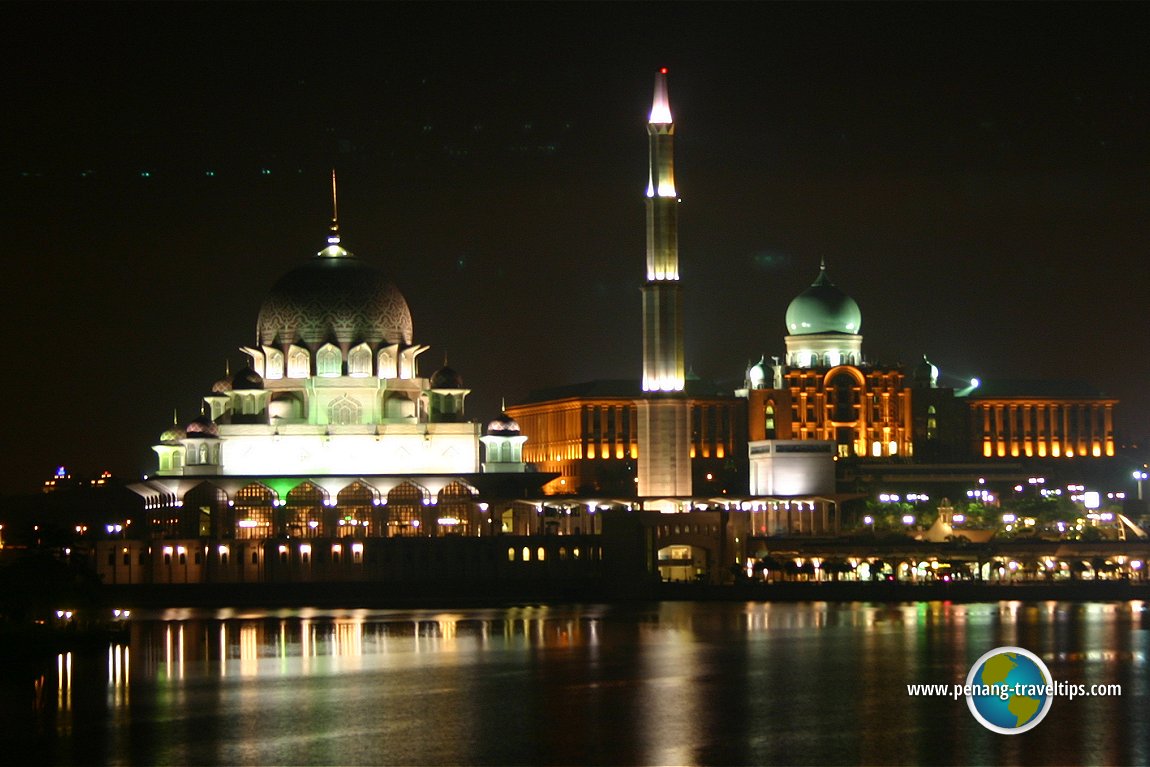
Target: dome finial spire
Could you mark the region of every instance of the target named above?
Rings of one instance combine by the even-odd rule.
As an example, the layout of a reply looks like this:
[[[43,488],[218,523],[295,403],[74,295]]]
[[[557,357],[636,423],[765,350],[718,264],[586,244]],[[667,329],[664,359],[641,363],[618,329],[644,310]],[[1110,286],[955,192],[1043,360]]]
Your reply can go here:
[[[820,257],[820,272],[826,272],[826,260],[825,255]]]
[[[336,171],[332,167],[331,176],[332,214],[328,243],[332,245],[338,245],[340,241],[339,226],[338,221],[337,186]]]
[[[336,171],[332,167],[331,174],[331,191],[332,215],[327,238],[327,246],[316,255],[320,257],[334,258],[345,257],[351,255],[341,245],[341,238],[339,230],[337,186]]]

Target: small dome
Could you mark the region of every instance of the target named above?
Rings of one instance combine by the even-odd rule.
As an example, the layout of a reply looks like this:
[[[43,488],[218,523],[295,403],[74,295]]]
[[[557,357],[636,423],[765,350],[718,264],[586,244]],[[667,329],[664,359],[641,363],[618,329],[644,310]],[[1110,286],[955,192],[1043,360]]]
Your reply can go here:
[[[206,415],[201,414],[186,426],[186,436],[190,438],[209,438],[218,437],[218,426]]]
[[[761,358],[759,362],[749,367],[747,373],[747,379],[749,388],[754,389],[763,388],[766,379],[765,358]]]
[[[305,263],[280,278],[262,303],[257,323],[257,336],[261,344],[271,346],[300,342],[314,350],[325,342],[387,344],[412,343],[412,318],[406,301],[394,284],[379,270],[333,243]]]
[[[160,438],[161,444],[168,445],[179,445],[183,439],[187,437],[186,430],[176,425],[173,425],[160,434]]]
[[[916,384],[928,386],[932,388],[936,387],[939,375],[939,371],[937,367],[930,362],[924,354],[921,362],[916,366],[913,372],[913,379]]]
[[[460,374],[455,370],[446,365],[433,373],[430,379],[430,385],[432,389],[464,389],[463,379]]]
[[[520,434],[520,427],[518,423],[506,413],[502,413],[500,416],[488,423],[486,430],[486,435],[499,436],[514,436]]]
[[[785,320],[788,333],[792,335],[802,335],[828,333],[858,334],[861,329],[861,313],[856,302],[831,282],[822,263],[817,280],[791,302],[786,311]]]
[[[215,394],[225,394],[233,389],[231,378],[225,377],[214,382],[211,388],[211,392]]]
[[[249,367],[245,367],[232,376],[231,383],[231,388],[237,390],[258,390],[264,388],[264,379],[255,371]]]

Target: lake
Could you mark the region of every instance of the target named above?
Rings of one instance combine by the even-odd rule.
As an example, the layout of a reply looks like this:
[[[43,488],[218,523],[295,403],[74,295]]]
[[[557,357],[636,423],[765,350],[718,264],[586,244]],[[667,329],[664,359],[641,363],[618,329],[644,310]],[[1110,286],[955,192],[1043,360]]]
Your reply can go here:
[[[343,610],[177,610],[135,614],[128,643],[72,651],[5,675],[0,691],[2,743],[8,758],[55,764],[613,765],[876,764],[1145,764],[1150,762],[1147,613],[1142,602],[950,604],[674,602],[633,605],[569,605],[447,611]],[[907,684],[963,683],[973,661],[996,646],[1021,646],[1039,655],[1057,682],[1121,685],[1122,695],[1055,699],[1045,720],[1029,732],[1011,736],[992,733],[976,722],[962,699],[908,696]]]

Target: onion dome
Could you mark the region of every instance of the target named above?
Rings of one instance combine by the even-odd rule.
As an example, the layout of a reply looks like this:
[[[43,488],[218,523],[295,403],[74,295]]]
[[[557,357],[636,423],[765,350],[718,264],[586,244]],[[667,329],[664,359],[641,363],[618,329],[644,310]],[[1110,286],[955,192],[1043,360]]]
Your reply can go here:
[[[313,349],[330,340],[339,344],[368,343],[374,345],[412,342],[412,318],[406,301],[394,284],[377,268],[355,257],[338,244],[338,236],[329,238],[329,245],[310,260],[280,278],[262,303],[257,322],[257,334],[260,344],[277,347],[292,343],[301,343]]]
[[[820,265],[819,275],[812,285],[792,300],[786,311],[785,320],[788,333],[792,335],[802,335],[828,333],[858,334],[861,329],[861,313],[856,302],[833,283],[826,274],[825,262]]]
[[[202,414],[188,424],[186,430],[186,438],[214,438],[218,437],[218,426],[206,415]]]
[[[463,379],[460,374],[452,368],[445,365],[441,368],[433,373],[430,379],[430,388],[435,389],[464,389]]]
[[[210,391],[215,394],[225,394],[231,391],[233,387],[230,377],[225,377],[218,380],[213,383]]]
[[[506,413],[502,413],[501,415],[487,424],[485,434],[491,436],[516,436],[520,434],[520,427],[518,423]]]
[[[932,388],[936,387],[939,375],[939,371],[937,367],[930,362],[924,354],[921,362],[916,365],[913,372],[913,380],[916,385],[925,386]]]
[[[231,382],[231,388],[235,390],[260,390],[264,388],[264,380],[257,372],[250,367],[244,367],[233,376]]]

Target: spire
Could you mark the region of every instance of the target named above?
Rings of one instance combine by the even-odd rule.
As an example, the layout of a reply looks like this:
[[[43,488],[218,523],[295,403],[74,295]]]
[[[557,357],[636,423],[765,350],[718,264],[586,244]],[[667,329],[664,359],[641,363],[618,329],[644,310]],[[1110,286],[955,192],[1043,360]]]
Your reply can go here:
[[[506,411],[506,399],[504,395],[502,398],[501,396],[501,412],[505,413]]]
[[[175,407],[173,410],[173,426],[179,426],[178,415],[178,411]]]
[[[341,237],[339,231],[337,196],[337,185],[335,168],[332,168],[331,175],[332,217],[327,238],[327,246],[317,254],[317,256],[332,258],[345,257],[351,255],[340,245]]]
[[[667,90],[666,77],[668,71],[665,67],[660,69],[656,76],[653,102],[649,120],[649,124],[668,124],[673,123]]]
[[[334,245],[338,245],[340,241],[338,218],[337,189],[336,171],[333,167],[331,174],[332,213],[332,219],[330,227],[330,233],[328,239],[328,243]]]

